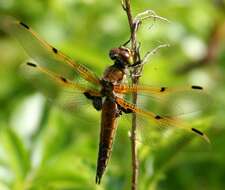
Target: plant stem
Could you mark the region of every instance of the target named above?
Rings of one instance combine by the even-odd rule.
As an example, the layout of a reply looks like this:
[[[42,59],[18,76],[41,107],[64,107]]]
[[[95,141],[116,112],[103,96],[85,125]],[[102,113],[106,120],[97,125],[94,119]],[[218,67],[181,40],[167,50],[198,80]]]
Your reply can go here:
[[[137,124],[137,117],[136,113],[133,113],[132,118],[131,140],[132,163],[132,173],[131,190],[137,190],[138,180],[139,167],[138,156],[137,146],[136,142]],[[139,56],[139,50],[137,47],[136,35],[137,27],[136,29],[138,23],[134,23],[131,11],[130,0],[123,0],[122,3],[123,8],[127,15],[130,29],[131,37],[130,35],[131,47],[131,51],[135,53],[133,54],[134,62],[135,64],[138,60]],[[139,81],[139,77],[137,74],[139,70],[139,67],[135,67],[131,74],[132,84],[133,85],[137,85]],[[133,104],[136,104],[137,102],[137,92],[133,93],[133,97],[132,100]]]

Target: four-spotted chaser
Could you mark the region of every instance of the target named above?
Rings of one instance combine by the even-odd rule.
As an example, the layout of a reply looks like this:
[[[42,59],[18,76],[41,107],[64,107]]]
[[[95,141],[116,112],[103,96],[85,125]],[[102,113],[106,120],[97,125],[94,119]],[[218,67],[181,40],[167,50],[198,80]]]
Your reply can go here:
[[[208,137],[198,129],[194,128],[178,119],[153,113],[140,108],[124,99],[124,95],[135,93],[159,96],[179,91],[202,91],[203,87],[195,85],[180,88],[157,87],[142,85],[130,85],[124,82],[124,79],[129,69],[135,64],[133,60],[133,52],[128,48],[123,46],[116,48],[110,50],[109,55],[113,63],[113,64],[106,68],[102,77],[100,78],[95,75],[95,73],[90,70],[85,66],[74,61],[59,50],[48,43],[44,40],[33,30],[29,26],[22,22],[16,21],[10,21],[7,27],[19,40],[28,53],[36,62],[27,62],[27,66],[39,73],[48,78],[60,88],[64,88],[80,92],[80,94],[84,96],[92,102],[93,106],[96,110],[101,110],[101,128],[96,175],[96,183],[100,184],[102,176],[107,166],[107,163],[111,155],[113,143],[117,126],[117,119],[124,113],[135,113],[147,118],[152,121],[161,126],[180,128],[188,130],[202,137],[207,141],[209,141]],[[83,84],[73,78],[78,76],[84,79],[89,85]]]

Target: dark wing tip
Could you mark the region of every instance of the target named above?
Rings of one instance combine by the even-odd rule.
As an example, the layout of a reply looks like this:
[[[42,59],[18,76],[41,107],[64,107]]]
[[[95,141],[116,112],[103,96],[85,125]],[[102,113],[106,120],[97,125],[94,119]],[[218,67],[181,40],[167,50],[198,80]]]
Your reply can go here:
[[[203,133],[200,131],[194,128],[192,128],[192,132],[193,131],[199,135],[203,136]]]
[[[192,131],[199,135],[203,137],[206,141],[207,142],[210,144],[210,140],[207,135],[206,135],[202,132],[196,129],[197,128],[192,128]]]
[[[20,25],[29,30],[29,26],[28,26],[24,23],[23,22],[19,22]]]
[[[25,63],[29,66],[33,67],[37,67],[37,65],[33,63],[29,62]]]
[[[192,85],[191,88],[197,90],[203,90],[203,87],[202,86]]]

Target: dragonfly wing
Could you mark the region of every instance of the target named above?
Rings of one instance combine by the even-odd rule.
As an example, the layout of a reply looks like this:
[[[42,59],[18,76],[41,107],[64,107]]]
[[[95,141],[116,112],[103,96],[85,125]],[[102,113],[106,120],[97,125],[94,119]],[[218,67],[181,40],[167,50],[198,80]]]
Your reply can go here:
[[[35,63],[28,62],[24,67],[27,67],[26,71],[33,76],[29,76],[33,85],[39,89],[49,100],[52,103],[57,106],[70,111],[74,110],[78,110],[79,106],[84,105],[90,104],[90,103],[85,96],[84,93],[88,93],[91,96],[101,97],[101,96],[98,90],[90,87],[88,84],[80,83],[81,82],[72,81],[63,76],[49,70]]]
[[[156,112],[160,112],[162,114],[170,113],[174,115],[190,114],[200,112],[209,108],[210,96],[206,92],[202,86],[193,85],[173,88],[167,87],[157,87],[145,85],[129,85],[123,84],[121,85],[116,85],[114,88],[116,93],[122,94],[129,100],[133,93],[138,93],[138,106],[142,108],[147,108],[147,110],[150,105],[152,111]]]
[[[12,18],[6,18],[4,24],[7,31],[17,38],[31,58],[33,58],[36,62],[49,69],[57,73],[60,73],[71,80],[75,77],[80,76],[89,82],[93,84],[99,84],[99,80],[97,76],[87,68],[83,65],[79,64],[64,54],[59,50],[48,43],[44,40],[33,30],[26,24],[22,22],[15,20]]]
[[[192,126],[178,118],[160,115],[157,114],[149,111],[143,110],[135,106],[135,105],[125,101],[124,99],[117,97],[116,96],[116,100],[117,104],[124,108],[124,109],[129,110],[138,114],[138,115],[148,119],[149,123],[149,125],[147,123],[147,126],[157,126],[160,130],[160,128],[170,129],[182,129],[193,133],[201,137],[208,142],[209,142],[209,140],[207,136],[204,133],[197,129],[192,127]]]
[[[181,87],[172,88],[168,87],[157,87],[146,85],[135,85],[119,84],[121,85],[116,85],[114,86],[114,90],[116,93],[125,94],[129,94],[133,93],[144,94],[152,96],[158,96],[162,97],[168,95],[169,95],[172,93],[181,92],[192,91],[199,92],[203,91],[203,86],[193,85]]]

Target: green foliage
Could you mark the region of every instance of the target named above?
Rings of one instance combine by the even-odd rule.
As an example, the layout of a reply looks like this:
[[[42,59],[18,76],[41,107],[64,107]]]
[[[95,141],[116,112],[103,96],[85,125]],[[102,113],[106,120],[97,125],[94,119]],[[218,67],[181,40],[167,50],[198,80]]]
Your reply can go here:
[[[220,1],[201,0],[180,1],[176,0],[150,1],[133,0],[132,4],[134,15],[149,8],[171,21],[170,23],[150,20],[144,23],[138,34],[141,45],[141,55],[160,44],[169,43],[171,46],[162,50],[152,57],[150,62],[145,68],[141,81],[145,84],[154,85],[179,86],[196,83],[207,87],[210,98],[206,103],[210,105],[206,113],[197,119],[192,124],[206,132],[213,143],[209,146],[199,138],[187,133],[177,134],[172,132],[167,138],[157,131],[159,139],[158,144],[154,148],[149,144],[141,144],[139,148],[140,167],[139,186],[141,190],[152,189],[200,189],[219,190],[224,188],[225,164],[225,150],[223,146],[225,142],[225,117],[224,100],[225,88],[224,83],[225,43],[224,32],[220,38],[215,57],[208,63],[184,73],[176,72],[182,67],[191,63],[197,64],[207,51],[208,45],[212,38],[212,31],[219,25],[224,25],[224,8],[216,4]],[[94,182],[97,157],[100,113],[91,108],[79,108],[79,112],[68,113],[48,103],[42,95],[38,92],[33,83],[22,76],[20,66],[27,58],[20,46],[13,38],[0,30],[0,164],[0,190],[60,190],[105,189],[109,190],[118,189],[130,189],[131,163],[130,142],[127,134],[129,129],[130,123],[124,120],[120,123],[111,160],[100,186],[96,186]],[[120,1],[76,0],[59,1],[42,0],[0,0],[0,15],[10,15],[29,24],[36,31],[49,42],[79,62],[86,65],[100,76],[107,65],[111,64],[108,54],[109,49],[119,46],[129,38],[129,30],[126,16],[120,5]],[[149,28],[154,23],[154,27]]]

